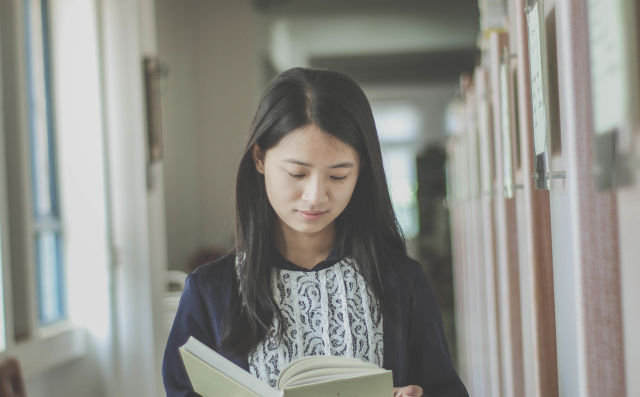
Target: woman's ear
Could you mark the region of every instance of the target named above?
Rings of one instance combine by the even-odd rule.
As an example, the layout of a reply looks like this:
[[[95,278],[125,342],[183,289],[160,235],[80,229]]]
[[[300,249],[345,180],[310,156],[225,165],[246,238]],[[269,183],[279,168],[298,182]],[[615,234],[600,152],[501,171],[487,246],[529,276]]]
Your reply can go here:
[[[257,171],[262,174],[264,174],[264,153],[259,147],[257,143],[256,142],[253,146],[252,153],[253,160]]]

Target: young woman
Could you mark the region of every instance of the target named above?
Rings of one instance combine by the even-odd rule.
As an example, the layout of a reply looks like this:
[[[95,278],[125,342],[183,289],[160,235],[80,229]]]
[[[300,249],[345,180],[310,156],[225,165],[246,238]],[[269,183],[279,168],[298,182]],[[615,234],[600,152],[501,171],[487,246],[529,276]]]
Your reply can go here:
[[[375,124],[368,100],[355,82],[342,74],[330,71],[295,68],[282,73],[267,88],[254,119],[250,138],[239,166],[236,185],[236,246],[234,252],[219,260],[200,267],[188,277],[165,351],[163,373],[165,388],[169,397],[194,395],[177,349],[193,336],[273,386],[280,371],[290,360],[309,355],[332,355],[356,357],[392,370],[396,396],[468,396],[452,364],[433,291],[417,262],[409,258],[390,201]]]

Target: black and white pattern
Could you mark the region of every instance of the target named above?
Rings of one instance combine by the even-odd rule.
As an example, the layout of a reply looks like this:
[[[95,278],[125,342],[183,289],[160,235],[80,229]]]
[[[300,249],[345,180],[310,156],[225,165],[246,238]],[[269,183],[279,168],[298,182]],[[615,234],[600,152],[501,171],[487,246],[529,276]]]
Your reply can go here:
[[[274,296],[284,316],[284,324],[279,324],[275,320],[265,339],[248,358],[250,372],[275,387],[280,372],[289,362],[302,356],[319,355],[328,355],[354,357],[382,366],[383,362],[383,320],[377,321],[379,309],[377,300],[361,275],[352,259],[346,258],[325,269],[307,272],[273,268],[272,277]],[[284,338],[281,344],[276,337],[279,325],[284,327]]]

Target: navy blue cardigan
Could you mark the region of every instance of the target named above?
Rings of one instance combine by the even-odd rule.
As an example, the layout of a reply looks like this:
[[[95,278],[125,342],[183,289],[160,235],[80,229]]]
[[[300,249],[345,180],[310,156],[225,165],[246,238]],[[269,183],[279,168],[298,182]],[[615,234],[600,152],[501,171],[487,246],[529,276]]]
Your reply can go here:
[[[440,314],[433,291],[418,262],[407,258],[398,263],[393,274],[384,280],[385,295],[392,294],[398,297],[399,306],[391,311],[383,308],[384,368],[393,370],[394,386],[419,385],[424,389],[424,396],[453,397],[469,396],[454,368],[443,332]],[[231,299],[237,292],[233,289],[235,273],[235,254],[230,254],[217,261],[201,266],[188,276],[165,350],[162,371],[164,384],[168,397],[198,396],[192,389],[177,348],[193,336],[215,350],[222,336],[221,323],[227,312]],[[272,266],[301,271],[315,271],[334,265],[338,260],[333,254],[310,270],[300,268],[276,253],[272,259]],[[248,371],[247,357],[224,356]]]

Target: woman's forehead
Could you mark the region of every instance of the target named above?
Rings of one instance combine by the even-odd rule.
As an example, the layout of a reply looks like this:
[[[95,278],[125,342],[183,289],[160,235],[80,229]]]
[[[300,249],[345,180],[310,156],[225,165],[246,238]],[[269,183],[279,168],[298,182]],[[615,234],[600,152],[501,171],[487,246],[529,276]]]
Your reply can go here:
[[[308,162],[304,159],[312,158],[322,163],[329,162],[333,162],[341,158],[343,162],[354,162],[358,157],[357,153],[351,146],[332,135],[324,131],[315,125],[308,125],[295,130],[289,133],[275,146],[269,150],[284,160],[284,158],[292,158],[304,162]]]

